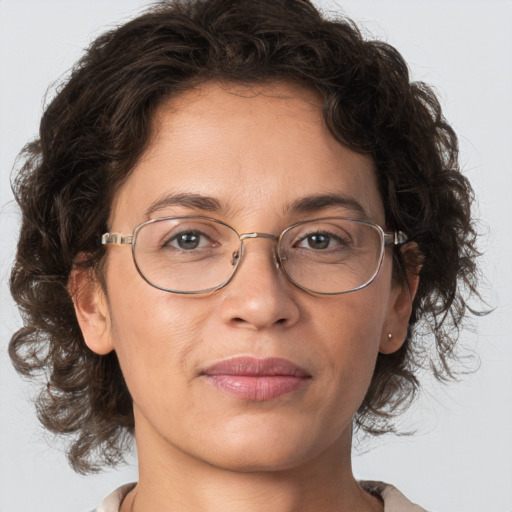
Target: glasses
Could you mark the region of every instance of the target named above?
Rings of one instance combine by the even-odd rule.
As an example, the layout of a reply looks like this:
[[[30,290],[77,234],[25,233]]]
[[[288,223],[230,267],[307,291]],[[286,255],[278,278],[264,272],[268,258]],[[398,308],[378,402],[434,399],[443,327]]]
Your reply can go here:
[[[130,237],[117,233],[104,233],[101,238],[101,245],[116,245],[131,244],[134,264],[142,278],[153,287],[169,292],[183,294],[195,294],[211,292],[227,285],[236,273],[243,260],[246,240],[257,238],[270,239],[276,243],[274,254],[275,261],[290,281],[300,288],[313,293],[331,295],[353,292],[369,285],[375,278],[381,268],[385,246],[399,246],[407,242],[407,236],[401,231],[388,233],[375,223],[357,219],[334,217],[321,218],[297,223],[287,228],[279,235],[257,232],[240,234],[229,225],[216,219],[199,216],[175,216],[150,220],[137,226]]]

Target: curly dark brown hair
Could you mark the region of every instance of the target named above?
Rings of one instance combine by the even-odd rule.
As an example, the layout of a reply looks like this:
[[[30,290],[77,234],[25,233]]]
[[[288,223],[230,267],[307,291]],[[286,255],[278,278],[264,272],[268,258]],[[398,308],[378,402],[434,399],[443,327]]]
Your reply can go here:
[[[421,267],[419,288],[413,306],[407,339],[399,352],[379,356],[371,384],[354,422],[370,433],[392,431],[394,416],[408,405],[418,390],[417,369],[429,366],[440,380],[451,377],[460,325],[468,312],[467,297],[476,292],[477,270],[476,234],[471,215],[472,189],[459,169],[457,136],[443,118],[437,98],[426,84],[410,81],[407,65],[396,49],[380,41],[366,40],[350,19],[325,19],[308,0],[182,0],[159,3],[137,18],[95,39],[43,113],[39,137],[23,149],[12,186],[23,217],[15,264],[12,270],[11,291],[23,315],[24,325],[12,338],[9,352],[16,369],[24,375],[45,374],[47,383],[36,402],[39,416],[46,429],[72,437],[68,458],[77,472],[92,471],[120,461],[134,428],[132,404],[115,352],[101,357],[86,348],[66,285],[79,252],[89,255],[81,264],[100,274],[106,252],[96,241],[106,229],[113,197],[147,146],[153,113],[163,101],[208,80],[250,84],[290,80],[317,91],[323,100],[323,112],[328,128],[343,145],[373,157],[389,229],[403,229],[420,250],[405,262],[399,250],[394,254],[394,278],[403,281],[405,273]]]

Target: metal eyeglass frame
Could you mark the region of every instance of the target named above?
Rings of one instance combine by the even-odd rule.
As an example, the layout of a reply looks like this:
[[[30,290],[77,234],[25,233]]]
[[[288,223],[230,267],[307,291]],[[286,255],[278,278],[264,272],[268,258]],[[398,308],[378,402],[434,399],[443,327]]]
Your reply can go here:
[[[244,255],[244,240],[256,238],[270,239],[277,242],[277,249],[273,251],[276,262],[289,281],[299,288],[308,292],[321,295],[339,295],[360,290],[371,284],[379,272],[382,265],[385,246],[401,246],[409,240],[407,236],[403,231],[385,232],[382,227],[373,222],[356,218],[329,216],[298,222],[284,229],[280,235],[258,232],[239,233],[231,226],[224,222],[214,218],[196,215],[189,215],[185,216],[171,216],[152,219],[144,222],[135,227],[132,235],[124,235],[120,233],[108,232],[102,234],[99,241],[100,245],[132,245],[132,257],[136,268],[139,274],[149,285],[166,292],[181,294],[197,294],[208,293],[223,288],[231,281],[241,265]],[[229,278],[217,286],[206,289],[194,291],[187,291],[175,290],[159,286],[151,282],[140,269],[135,254],[135,248],[137,233],[146,225],[162,221],[177,219],[196,219],[205,220],[225,226],[235,233],[240,241],[240,253],[233,271]],[[310,289],[299,284],[290,276],[282,262],[286,259],[280,255],[279,250],[282,238],[288,231],[300,225],[333,219],[344,220],[368,225],[377,229],[381,236],[381,250],[377,267],[375,271],[369,279],[361,285],[353,289],[339,292],[321,292]]]

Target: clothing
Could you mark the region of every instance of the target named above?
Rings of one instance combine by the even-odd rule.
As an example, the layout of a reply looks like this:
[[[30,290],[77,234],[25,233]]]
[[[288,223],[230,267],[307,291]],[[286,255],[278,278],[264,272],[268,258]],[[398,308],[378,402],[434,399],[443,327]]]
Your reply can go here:
[[[102,502],[97,508],[91,512],[119,512],[120,507],[124,499],[129,492],[135,487],[136,483],[130,483],[122,486],[117,489],[106,498]]]
[[[384,512],[426,512],[424,509],[412,503],[401,493],[393,486],[381,482],[369,481],[364,481],[359,483],[366,491],[381,498],[384,503]],[[130,491],[134,488],[135,484],[127,484],[119,488],[106,498],[93,512],[119,512],[120,507],[123,500]]]
[[[361,481],[359,483],[363,489],[373,495],[380,497],[384,503],[384,512],[427,512],[423,508],[411,502],[397,489],[393,486],[382,482],[372,481]]]

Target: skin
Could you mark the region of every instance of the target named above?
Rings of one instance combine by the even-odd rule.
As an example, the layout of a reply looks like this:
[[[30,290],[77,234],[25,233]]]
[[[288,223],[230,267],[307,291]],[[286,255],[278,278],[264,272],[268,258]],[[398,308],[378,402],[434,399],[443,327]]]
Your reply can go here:
[[[398,349],[405,338],[412,298],[418,282],[393,287],[391,276],[391,249],[386,249],[382,268],[371,286],[347,295],[323,296],[305,292],[289,282],[273,260],[273,241],[266,239],[247,240],[245,259],[232,281],[223,290],[196,296],[168,293],[150,286],[137,274],[129,247],[108,247],[106,293],[90,275],[78,270],[71,276],[77,314],[88,347],[101,355],[115,349],[133,399],[140,472],[139,483],[123,503],[122,511],[316,511],[382,511],[382,502],[361,490],[351,473],[351,422],[368,389],[379,350],[388,354]],[[147,150],[115,198],[110,219],[111,231],[131,235],[150,205],[167,193],[200,194],[215,198],[221,208],[212,212],[188,205],[165,205],[149,217],[197,214],[217,218],[230,224],[240,233],[256,231],[277,234],[295,222],[328,215],[357,216],[384,225],[384,211],[371,159],[347,149],[332,137],[321,116],[320,99],[313,92],[285,82],[249,88],[210,82],[162,105],[154,118],[153,135]],[[214,363],[235,356],[282,357],[306,369],[311,376],[305,387],[273,400],[259,402],[243,400],[215,388],[201,376],[201,370]],[[364,214],[336,205],[305,212],[293,212],[288,207],[295,201],[311,194],[347,194],[363,206]]]

